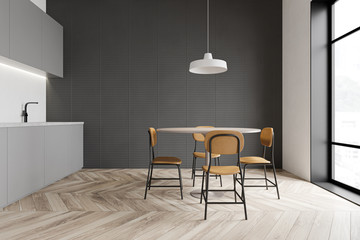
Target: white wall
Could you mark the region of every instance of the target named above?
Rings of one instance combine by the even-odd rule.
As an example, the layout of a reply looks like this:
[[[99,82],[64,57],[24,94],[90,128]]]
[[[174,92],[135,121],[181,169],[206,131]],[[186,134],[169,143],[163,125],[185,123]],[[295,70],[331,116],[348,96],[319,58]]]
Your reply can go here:
[[[21,114],[25,103],[31,101],[36,101],[40,103],[37,105],[28,105],[29,118],[29,122],[42,122],[46,121],[46,79],[5,66],[0,64],[0,122],[21,122],[22,120]]]
[[[306,180],[310,181],[310,0],[283,0],[283,169],[292,173]]]
[[[29,101],[38,101],[39,105],[31,105],[28,107],[29,117],[29,122],[42,122],[46,121],[46,79],[15,69],[4,66],[0,64],[0,122],[21,122],[22,120],[21,114],[24,104]],[[31,0],[43,10],[46,11],[46,0]]]

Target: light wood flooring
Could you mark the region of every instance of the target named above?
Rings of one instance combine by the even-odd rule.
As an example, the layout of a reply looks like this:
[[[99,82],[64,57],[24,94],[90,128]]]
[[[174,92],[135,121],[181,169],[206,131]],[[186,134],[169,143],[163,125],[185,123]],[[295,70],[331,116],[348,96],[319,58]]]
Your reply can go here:
[[[312,239],[316,240],[327,239],[360,239],[360,207],[351,203],[312,184],[298,179],[286,172],[279,172],[278,177],[281,199],[277,199],[275,189],[246,188],[248,220],[244,220],[243,205],[210,205],[208,211],[208,220],[203,220],[204,204],[199,204],[199,200],[189,196],[193,189],[190,178],[190,170],[183,168],[184,200],[180,200],[179,189],[153,188],[148,192],[147,200],[143,199],[147,169],[89,169],[80,171],[10,205],[0,211],[0,239],[127,239],[251,239]],[[172,177],[178,175],[175,169],[154,169],[154,177]],[[224,188],[231,188],[232,179],[229,175],[223,178]],[[257,170],[248,170],[247,176],[257,176],[263,172]],[[219,187],[219,181],[211,178],[210,186]],[[232,198],[234,194],[230,193],[223,198]],[[196,186],[200,186],[201,180],[198,178]]]

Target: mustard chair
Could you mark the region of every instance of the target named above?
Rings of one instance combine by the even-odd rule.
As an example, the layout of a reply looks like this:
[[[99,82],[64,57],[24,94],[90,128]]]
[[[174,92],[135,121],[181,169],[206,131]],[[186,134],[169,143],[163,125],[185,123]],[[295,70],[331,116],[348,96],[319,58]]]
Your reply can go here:
[[[265,185],[246,185],[243,187],[266,187],[267,191],[269,187],[276,187],[278,200],[280,198],[277,181],[276,172],[274,158],[274,133],[273,128],[267,127],[262,129],[260,136],[260,141],[263,147],[264,147],[263,152],[263,156],[261,157],[255,156],[243,157],[240,159],[240,163],[243,164],[243,172],[244,184],[246,180],[257,180],[264,179],[265,181]],[[247,166],[249,166],[250,165],[263,165],[264,169],[264,178],[245,178],[245,171]],[[268,166],[272,166],[274,177],[274,179],[275,183],[268,179],[266,173],[266,167]],[[268,160],[264,157],[266,157],[267,150],[271,150],[271,160]]]
[[[157,142],[157,134],[155,129],[150,127],[148,131],[149,135],[149,163],[147,180],[146,184],[145,193],[144,199],[146,199],[148,189],[150,190],[151,187],[180,187],[181,199],[183,199],[183,195],[182,191],[183,187],[182,182],[181,171],[180,166],[182,162],[179,158],[173,157],[155,157],[154,148],[156,146]],[[172,165],[177,167],[178,169],[178,178],[152,178],[154,164],[155,165]],[[178,180],[180,185],[151,185],[152,181],[153,180]]]
[[[240,158],[241,152],[244,147],[244,139],[243,135],[239,132],[235,131],[212,131],[206,134],[205,141],[205,148],[208,152],[213,153],[218,153],[224,155],[235,155],[237,156],[235,165],[231,166],[212,166],[211,159],[208,166],[202,166],[203,173],[201,194],[200,203],[202,203],[202,197],[205,201],[205,213],[204,218],[206,221],[207,215],[207,204],[243,204],[244,208],[245,218],[247,221],[247,214],[245,196],[244,188],[242,178],[238,179],[236,174],[240,174],[240,178],[242,175],[240,164]],[[209,178],[210,174],[223,175],[232,175],[233,179],[234,189],[229,189],[219,190],[209,189]],[[235,200],[234,202],[210,202],[208,198],[208,191],[233,191]],[[241,195],[237,192],[236,187],[236,181],[241,185]],[[205,190],[204,185],[205,173],[206,175]],[[237,197],[242,201],[238,202]]]
[[[192,174],[191,179],[193,179],[193,188],[195,185],[195,179],[196,177],[200,177],[203,175],[196,175],[197,167],[197,158],[201,158],[204,159],[206,158],[205,153],[206,152],[197,152],[197,147],[198,143],[203,143],[205,140],[205,138],[203,134],[199,133],[193,133],[192,136],[195,142],[195,144],[193,154]],[[222,155],[213,153],[212,155],[211,153],[211,158],[215,159],[215,165],[220,165],[220,156]],[[212,126],[197,126],[197,128],[215,128]],[[222,188],[222,180],[221,175],[219,176],[220,180],[220,185]],[[217,180],[218,175],[211,175],[211,177],[214,177],[215,176]]]

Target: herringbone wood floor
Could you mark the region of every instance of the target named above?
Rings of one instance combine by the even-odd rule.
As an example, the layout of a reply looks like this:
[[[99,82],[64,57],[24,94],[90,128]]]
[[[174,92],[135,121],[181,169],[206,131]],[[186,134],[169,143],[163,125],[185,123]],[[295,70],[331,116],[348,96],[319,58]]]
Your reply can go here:
[[[180,201],[179,189],[154,188],[149,191],[147,200],[143,199],[146,174],[146,169],[89,169],[80,171],[12,204],[0,211],[0,239],[190,239],[317,239],[360,239],[360,207],[330,193],[310,183],[300,180],[285,172],[278,172],[281,200],[276,199],[275,189],[246,188],[246,193],[249,219],[245,222],[242,205],[209,205],[208,220],[203,221],[204,205],[199,204],[199,200],[191,197],[189,193],[193,190],[188,169],[183,169],[184,193],[184,200]],[[170,177],[178,175],[175,169],[155,169],[154,177],[163,176]],[[232,186],[232,178],[228,176],[223,178],[224,188]],[[247,176],[259,176],[262,172],[258,170],[249,170]],[[219,187],[218,180],[212,178],[210,186]],[[199,178],[196,184],[198,188],[201,182]],[[232,198],[233,194],[229,194],[225,198]]]

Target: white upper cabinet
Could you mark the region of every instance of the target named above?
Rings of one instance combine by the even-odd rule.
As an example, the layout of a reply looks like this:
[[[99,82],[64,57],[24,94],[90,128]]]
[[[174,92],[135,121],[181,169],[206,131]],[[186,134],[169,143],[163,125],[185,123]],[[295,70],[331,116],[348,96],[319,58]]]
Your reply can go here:
[[[43,64],[42,66],[44,71],[51,74],[59,77],[63,77],[63,27],[49,16],[43,12],[42,17],[42,60]]]
[[[0,59],[4,57],[26,65],[50,74],[52,76],[63,77],[63,27],[39,8],[35,4],[29,0],[0,0]],[[6,63],[11,62],[13,61],[6,61]]]
[[[10,48],[9,41],[9,33],[10,35],[9,24],[10,18],[9,14],[10,8],[9,3],[10,5],[10,0],[0,0],[0,55],[5,57],[9,57],[9,46]]]
[[[37,7],[36,5],[29,1],[19,0],[11,0],[10,3],[10,57],[11,59],[25,64],[38,69],[42,69],[42,49],[41,45],[42,37],[41,39],[42,31],[42,10]]]

